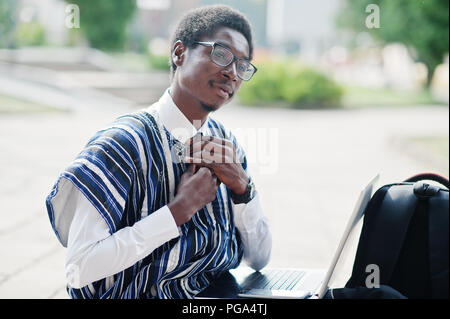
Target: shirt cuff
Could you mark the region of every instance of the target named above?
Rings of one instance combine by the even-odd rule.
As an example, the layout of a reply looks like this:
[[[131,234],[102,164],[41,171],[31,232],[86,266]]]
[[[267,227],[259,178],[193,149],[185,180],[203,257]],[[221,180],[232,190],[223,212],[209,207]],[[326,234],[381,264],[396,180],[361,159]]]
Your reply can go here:
[[[144,240],[148,245],[153,246],[156,242],[161,245],[166,242],[181,235],[170,210],[167,205],[166,205],[161,208],[148,216],[144,218],[138,223],[138,228],[140,228],[140,233]]]
[[[263,212],[262,211],[262,207],[260,202],[258,192],[255,196],[251,201],[246,204],[245,203],[241,204],[233,204],[234,218],[235,225],[239,231],[251,232],[255,230],[257,226],[259,221],[264,218]]]

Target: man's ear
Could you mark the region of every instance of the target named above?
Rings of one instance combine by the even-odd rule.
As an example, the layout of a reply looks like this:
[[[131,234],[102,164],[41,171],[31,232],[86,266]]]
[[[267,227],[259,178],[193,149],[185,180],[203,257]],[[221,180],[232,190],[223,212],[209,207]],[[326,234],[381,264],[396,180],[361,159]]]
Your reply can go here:
[[[186,49],[187,49],[185,45],[180,41],[182,40],[177,40],[174,45],[172,49],[172,55],[171,57],[174,64],[178,67],[179,67],[183,64],[185,57]]]

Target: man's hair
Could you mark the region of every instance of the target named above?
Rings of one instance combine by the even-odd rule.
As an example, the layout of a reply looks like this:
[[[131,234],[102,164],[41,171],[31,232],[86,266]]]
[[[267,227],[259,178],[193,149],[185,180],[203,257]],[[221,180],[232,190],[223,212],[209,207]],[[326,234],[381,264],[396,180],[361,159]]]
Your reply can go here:
[[[186,47],[191,48],[195,46],[195,41],[199,41],[201,37],[213,35],[220,27],[227,27],[235,30],[241,33],[247,40],[249,47],[249,58],[252,59],[253,53],[252,31],[251,26],[247,18],[240,12],[228,6],[222,5],[213,5],[209,6],[205,6],[191,10],[182,17],[172,37],[170,44],[171,51],[176,41],[180,40]],[[171,74],[174,75],[177,67],[170,56]]]

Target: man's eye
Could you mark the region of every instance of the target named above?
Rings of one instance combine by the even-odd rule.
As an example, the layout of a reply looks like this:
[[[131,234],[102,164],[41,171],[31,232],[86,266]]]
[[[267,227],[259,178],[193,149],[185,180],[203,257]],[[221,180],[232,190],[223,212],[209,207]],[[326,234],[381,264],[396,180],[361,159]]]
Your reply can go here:
[[[225,56],[224,52],[218,51],[216,51],[214,55],[219,58],[224,58]]]
[[[248,65],[244,64],[239,64],[238,67],[239,71],[242,72],[246,72],[248,69]]]

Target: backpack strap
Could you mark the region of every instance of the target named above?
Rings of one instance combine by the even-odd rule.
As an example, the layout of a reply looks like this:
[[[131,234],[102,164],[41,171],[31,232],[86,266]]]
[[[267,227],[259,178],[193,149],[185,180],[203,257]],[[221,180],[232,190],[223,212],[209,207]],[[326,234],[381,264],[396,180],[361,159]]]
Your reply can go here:
[[[430,269],[432,294],[432,298],[449,298],[449,223],[449,191],[447,190],[441,189],[437,195],[429,200],[430,209],[429,210],[429,247]]]
[[[374,232],[372,238],[372,247],[381,249],[375,251],[368,262],[378,265],[380,270],[380,282],[385,284],[389,282],[405,239],[409,224],[417,204],[417,198],[413,195],[413,191],[409,187],[413,188],[413,185],[394,185],[388,191],[382,202],[382,209],[378,212],[378,216],[372,220]]]
[[[391,184],[380,188],[370,201],[375,200],[366,209],[363,226],[359,242],[352,275],[346,286],[348,287],[365,286],[365,280],[368,275],[366,272],[366,267],[371,264],[378,265],[380,272],[380,284],[388,284],[395,267],[405,239],[410,221],[417,203],[417,198],[413,194],[413,185],[395,184]]]

